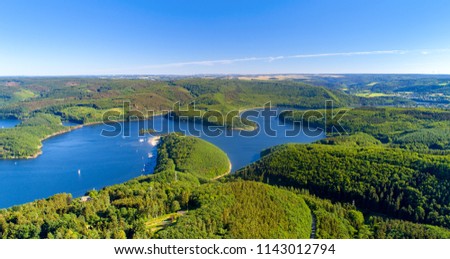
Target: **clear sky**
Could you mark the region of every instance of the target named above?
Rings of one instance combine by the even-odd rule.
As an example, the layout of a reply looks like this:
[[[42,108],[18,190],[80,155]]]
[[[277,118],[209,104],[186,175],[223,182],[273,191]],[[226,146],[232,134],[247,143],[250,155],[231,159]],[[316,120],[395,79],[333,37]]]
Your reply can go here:
[[[0,0],[0,75],[73,75],[132,74],[287,73],[443,73],[450,74],[450,0],[371,0],[303,0],[291,1],[275,0],[259,1],[233,0],[215,1],[183,0],[142,1],[52,0]]]

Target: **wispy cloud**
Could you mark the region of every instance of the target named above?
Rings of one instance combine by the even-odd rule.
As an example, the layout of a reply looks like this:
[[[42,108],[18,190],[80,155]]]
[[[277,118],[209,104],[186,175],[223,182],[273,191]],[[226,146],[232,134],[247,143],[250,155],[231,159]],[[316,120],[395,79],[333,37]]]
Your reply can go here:
[[[377,51],[371,51],[349,52],[324,53],[308,54],[303,54],[283,56],[277,56],[255,57],[249,57],[230,59],[207,60],[197,61],[192,61],[160,64],[145,66],[145,68],[167,68],[174,67],[197,66],[205,66],[222,65],[245,62],[252,62],[256,61],[271,62],[278,60],[293,59],[301,59],[314,58],[327,57],[350,56],[377,55],[400,55],[408,53],[413,51],[403,50],[379,50]],[[427,54],[431,52],[428,49]]]
[[[308,54],[304,54],[281,56],[252,57],[248,57],[231,59],[208,60],[194,61],[179,62],[171,63],[150,65],[141,68],[149,69],[166,68],[176,67],[195,66],[205,66],[224,65],[236,63],[249,62],[261,61],[266,62],[271,62],[279,60],[294,59],[306,59],[310,58],[333,57],[346,57],[357,56],[380,55],[401,55],[415,53],[415,54],[428,55],[434,53],[446,52],[450,52],[450,49],[430,49],[408,50],[394,49],[396,50],[383,50],[369,51],[347,52],[323,53]]]

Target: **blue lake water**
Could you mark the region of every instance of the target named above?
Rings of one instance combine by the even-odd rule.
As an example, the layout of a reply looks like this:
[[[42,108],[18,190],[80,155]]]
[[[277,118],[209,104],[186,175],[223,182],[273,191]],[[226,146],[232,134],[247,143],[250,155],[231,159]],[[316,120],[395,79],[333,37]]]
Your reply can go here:
[[[150,127],[163,132],[183,131],[189,135],[195,135],[194,130],[204,131],[206,126],[191,122],[175,122],[163,117],[159,116],[148,121],[120,123],[122,133],[114,137],[101,136],[102,130],[113,131],[111,126],[101,124],[83,127],[68,133],[54,137],[44,141],[42,150],[43,154],[35,159],[23,160],[0,160],[0,209],[28,202],[63,192],[72,193],[74,197],[83,195],[87,190],[100,189],[106,186],[124,182],[140,175],[152,172],[156,159],[156,148],[147,141],[153,136],[139,136],[139,129]],[[232,131],[217,127],[212,127],[208,129],[223,130],[221,135],[213,137],[202,133],[199,137],[213,143],[226,152],[231,162],[234,171],[257,160],[262,150],[269,147],[289,142],[304,143],[309,143],[324,137],[323,133],[314,137],[298,134],[292,137],[285,137],[285,130],[294,129],[294,125],[280,125],[277,118],[270,118],[271,127],[278,136],[268,136],[260,127],[257,135],[252,137],[241,136],[239,131]],[[259,117],[250,119],[257,121],[262,125],[263,119]]]
[[[19,121],[21,120],[9,119],[0,119],[0,129],[5,128],[10,128],[14,127],[21,122]]]

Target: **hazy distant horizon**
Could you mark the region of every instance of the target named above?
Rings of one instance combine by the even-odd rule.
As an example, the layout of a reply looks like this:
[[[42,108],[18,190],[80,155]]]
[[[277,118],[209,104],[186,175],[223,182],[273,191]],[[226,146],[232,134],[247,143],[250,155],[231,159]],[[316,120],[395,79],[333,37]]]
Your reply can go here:
[[[60,78],[69,77],[77,78],[88,77],[94,78],[101,77],[212,77],[247,76],[251,77],[256,76],[277,76],[286,75],[321,76],[325,77],[329,76],[362,75],[375,75],[384,76],[382,75],[391,76],[399,75],[406,76],[430,76],[434,77],[443,76],[449,76],[450,78],[450,73],[446,74],[419,73],[258,73],[248,74],[228,73],[224,73],[204,74],[198,73],[200,74],[77,74],[55,75],[50,74],[46,75],[0,75],[0,78],[35,78],[44,77],[55,78],[62,77]]]

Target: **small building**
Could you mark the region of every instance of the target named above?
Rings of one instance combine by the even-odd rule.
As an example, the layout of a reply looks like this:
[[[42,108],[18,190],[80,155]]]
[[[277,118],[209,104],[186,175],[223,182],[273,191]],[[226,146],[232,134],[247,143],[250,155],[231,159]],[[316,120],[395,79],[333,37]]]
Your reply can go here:
[[[82,196],[80,199],[81,202],[86,202],[91,200],[93,199],[89,196]]]

